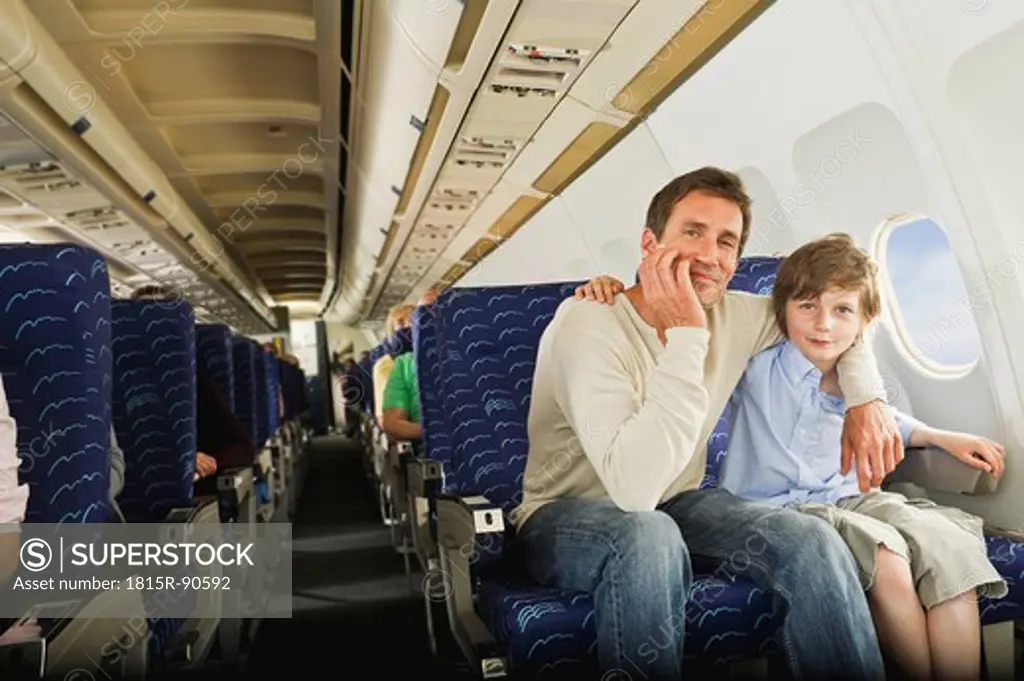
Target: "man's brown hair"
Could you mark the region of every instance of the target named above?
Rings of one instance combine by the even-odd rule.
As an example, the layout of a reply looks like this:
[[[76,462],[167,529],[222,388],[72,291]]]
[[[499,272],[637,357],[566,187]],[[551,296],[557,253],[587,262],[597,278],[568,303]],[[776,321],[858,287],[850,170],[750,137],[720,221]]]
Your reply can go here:
[[[877,283],[877,266],[866,253],[857,246],[848,234],[834,233],[803,245],[783,260],[778,270],[773,291],[773,308],[779,329],[788,336],[786,324],[786,307],[789,300],[804,300],[817,297],[830,288],[834,287],[849,291],[861,291],[860,313],[867,324],[881,313],[881,303]]]
[[[703,167],[675,178],[657,192],[650,202],[647,212],[645,226],[650,229],[659,241],[662,236],[668,219],[677,203],[692,192],[699,191],[730,200],[738,206],[742,214],[743,222],[738,252],[741,254],[749,236],[751,225],[751,200],[746,192],[741,179],[736,174],[714,167]]]

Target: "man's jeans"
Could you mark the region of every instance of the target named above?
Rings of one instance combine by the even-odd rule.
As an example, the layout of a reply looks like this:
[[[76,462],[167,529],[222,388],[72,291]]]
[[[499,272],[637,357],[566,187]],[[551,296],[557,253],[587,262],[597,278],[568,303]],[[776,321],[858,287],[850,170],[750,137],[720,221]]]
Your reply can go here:
[[[775,593],[787,606],[780,641],[792,672],[798,678],[884,679],[884,669],[867,602],[859,581],[853,559],[837,533],[824,521],[795,511],[743,500],[720,488],[683,492],[654,511],[626,513],[609,500],[562,499],[539,508],[518,533],[528,572],[543,585],[589,592],[594,599],[599,665],[604,676],[611,680],[613,670],[623,670],[622,679],[657,681],[681,678],[686,601],[693,579],[691,558],[718,565],[718,577],[742,576]]]

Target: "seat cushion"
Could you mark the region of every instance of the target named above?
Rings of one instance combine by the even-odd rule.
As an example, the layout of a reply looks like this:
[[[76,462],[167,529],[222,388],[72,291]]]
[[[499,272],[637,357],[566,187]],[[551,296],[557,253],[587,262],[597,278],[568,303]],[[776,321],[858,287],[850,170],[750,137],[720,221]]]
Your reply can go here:
[[[504,646],[511,667],[542,675],[562,671],[566,668],[593,664],[596,648],[593,602],[589,594],[568,590],[543,588],[533,585],[525,578],[512,577],[486,581],[480,587],[479,612],[500,645]],[[712,576],[697,576],[686,611],[685,657],[715,666],[771,654],[776,650],[775,633],[782,620],[781,615],[773,612],[773,595],[745,580],[727,584]],[[664,644],[665,633],[652,631],[652,650]]]
[[[1003,599],[990,599],[983,595],[979,600],[979,608],[983,625],[1006,621],[1024,620],[1024,542],[1017,542],[1005,537],[986,537],[990,562],[997,569],[1007,582],[1010,591]]]
[[[277,432],[280,424],[279,390],[279,383],[277,363],[276,357],[268,350],[260,347],[264,369],[265,388],[267,403],[267,437],[271,436]]]

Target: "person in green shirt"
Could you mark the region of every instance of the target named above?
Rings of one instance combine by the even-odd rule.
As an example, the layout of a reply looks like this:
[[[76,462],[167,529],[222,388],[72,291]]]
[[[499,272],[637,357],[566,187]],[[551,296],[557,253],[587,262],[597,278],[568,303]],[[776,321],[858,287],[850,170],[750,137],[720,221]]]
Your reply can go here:
[[[396,357],[383,396],[383,431],[393,440],[418,442],[422,439],[421,416],[418,394],[418,385],[413,353],[409,352]]]
[[[384,392],[382,404],[382,428],[389,438],[399,441],[410,441],[418,445],[422,438],[421,416],[418,392],[418,384],[413,353],[407,352],[395,358]],[[421,298],[416,306],[431,306],[436,300],[438,293],[437,289],[431,288]]]

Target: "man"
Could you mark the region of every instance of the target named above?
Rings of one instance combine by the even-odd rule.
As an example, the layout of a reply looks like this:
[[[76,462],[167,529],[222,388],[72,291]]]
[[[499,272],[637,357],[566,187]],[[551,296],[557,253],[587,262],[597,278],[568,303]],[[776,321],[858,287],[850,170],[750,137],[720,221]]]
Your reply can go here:
[[[372,370],[372,380],[374,388],[374,398],[375,417],[379,426],[383,429],[384,392],[396,360],[389,354],[385,354],[374,363]],[[399,332],[411,334],[409,330],[410,318],[415,306],[408,304],[400,304],[392,307],[389,311],[386,323],[386,337],[389,338]]]
[[[687,595],[692,582],[691,555],[773,591],[787,606],[780,642],[795,677],[884,678],[884,670],[871,618],[852,558],[837,534],[819,519],[734,497],[723,489],[698,490],[705,469],[707,440],[751,356],[781,339],[769,298],[725,291],[750,232],[750,202],[737,176],[714,168],[703,168],[674,179],[652,198],[643,234],[639,283],[618,296],[611,307],[571,299],[562,304],[540,341],[529,418],[530,449],[524,477],[523,501],[513,514],[528,570],[541,584],[589,592],[594,597],[598,661],[606,677],[621,669],[652,681],[681,678]],[[858,344],[840,362],[841,385],[850,407],[844,425],[844,459],[857,452],[861,485],[878,484],[903,456],[898,431],[880,400],[882,383],[869,348]]]
[[[394,440],[409,441],[418,446],[422,439],[421,415],[418,392],[418,382],[413,352],[406,352],[395,358],[385,387],[382,394],[379,408],[382,428],[387,435]],[[436,289],[430,288],[415,306],[409,306],[406,326],[406,331],[411,334],[410,324],[413,310],[417,307],[433,305],[438,295]]]

